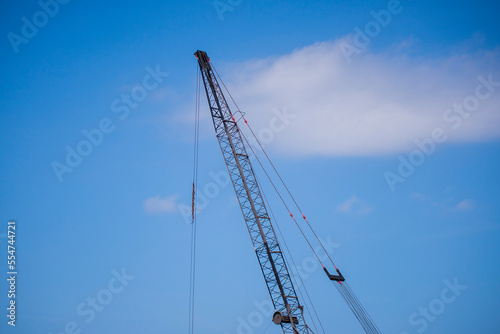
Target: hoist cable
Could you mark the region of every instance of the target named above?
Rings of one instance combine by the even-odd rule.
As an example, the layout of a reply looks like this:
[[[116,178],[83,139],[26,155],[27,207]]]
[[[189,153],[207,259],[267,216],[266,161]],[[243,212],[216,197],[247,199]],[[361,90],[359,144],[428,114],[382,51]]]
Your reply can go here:
[[[380,331],[373,320],[371,318],[368,313],[355,294],[348,283],[344,282],[345,287],[346,289],[353,298],[355,302],[359,307],[361,311],[364,315],[374,332],[375,333],[380,333]]]
[[[359,300],[350,287],[346,282],[339,282],[334,284],[335,286],[344,300],[345,300],[351,310],[367,334],[372,334],[370,333],[378,334],[381,332],[368,314],[362,305]]]
[[[195,302],[195,284],[196,262],[196,250],[197,210],[196,206],[197,200],[198,170],[199,158],[199,120],[200,98],[200,74],[197,70],[196,91],[195,113],[194,140],[193,174],[192,193],[192,210],[191,233],[191,244],[190,267],[190,283],[189,306],[189,324],[188,326],[189,334],[193,334],[194,330]]]

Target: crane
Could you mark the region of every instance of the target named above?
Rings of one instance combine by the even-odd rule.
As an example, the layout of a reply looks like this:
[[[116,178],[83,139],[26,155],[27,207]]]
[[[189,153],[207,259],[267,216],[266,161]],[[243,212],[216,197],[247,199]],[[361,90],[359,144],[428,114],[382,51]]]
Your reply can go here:
[[[199,50],[195,52],[201,74],[216,134],[247,228],[275,310],[272,319],[274,323],[281,326],[283,333],[302,334],[314,333],[306,323],[304,316],[304,309],[299,300],[279,242],[270,217],[244,142],[244,138],[226,100],[209,58],[206,52]],[[328,279],[341,285],[337,287],[367,333],[378,333],[366,312],[348,286],[344,284],[345,279],[339,269],[335,267],[337,275],[333,275],[323,266]],[[193,199],[194,197],[194,183],[193,185]]]

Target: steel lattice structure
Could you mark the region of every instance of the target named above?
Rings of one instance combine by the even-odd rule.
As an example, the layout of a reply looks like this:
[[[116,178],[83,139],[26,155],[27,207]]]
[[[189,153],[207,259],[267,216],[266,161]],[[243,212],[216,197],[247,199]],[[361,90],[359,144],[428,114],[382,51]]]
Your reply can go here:
[[[244,218],[276,312],[273,318],[274,322],[281,325],[283,333],[311,333],[303,318],[303,309],[300,304],[283,255],[270,219],[249,158],[244,144],[242,135],[219,85],[207,54],[202,51],[198,51],[194,54],[197,57],[215,129],[222,153],[236,193]]]

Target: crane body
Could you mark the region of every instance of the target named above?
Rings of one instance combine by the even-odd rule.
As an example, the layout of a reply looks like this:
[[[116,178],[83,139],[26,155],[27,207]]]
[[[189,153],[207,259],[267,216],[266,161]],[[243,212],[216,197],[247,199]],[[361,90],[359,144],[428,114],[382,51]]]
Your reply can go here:
[[[309,334],[313,332],[305,321],[303,307],[300,303],[279,242],[265,204],[264,198],[260,188],[245,145],[246,138],[241,132],[234,116],[218,83],[216,72],[206,52],[198,50],[195,54],[197,59],[207,98],[217,138],[252,242],[275,310],[272,320],[275,324],[280,325],[284,334]],[[264,152],[274,170],[301,214],[303,218],[335,269],[336,274],[331,274],[324,265],[308,239],[297,222],[251,146],[249,146],[269,180],[311,249],[321,265],[328,278],[332,282],[367,334],[380,334],[380,331],[325,249],[320,240],[266,153]],[[323,327],[306,290],[306,294],[324,333]],[[193,216],[195,211],[195,182],[193,182]],[[264,149],[257,140],[263,151]],[[193,318],[191,313],[191,323]]]

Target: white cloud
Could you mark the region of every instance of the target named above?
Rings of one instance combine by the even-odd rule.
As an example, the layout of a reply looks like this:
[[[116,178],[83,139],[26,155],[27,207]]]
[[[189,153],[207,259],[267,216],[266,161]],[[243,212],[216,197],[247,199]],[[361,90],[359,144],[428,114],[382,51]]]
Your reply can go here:
[[[409,52],[396,47],[383,54],[375,54],[368,51],[356,56],[351,63],[346,62],[338,43],[349,41],[347,37],[338,41],[318,43],[295,51],[290,54],[231,65],[222,75],[241,109],[247,112],[246,117],[257,131],[268,126],[274,110],[286,108],[296,116],[273,140],[270,147],[284,154],[291,155],[368,155],[390,154],[416,149],[414,140],[428,138],[436,127],[444,128],[451,142],[465,142],[489,140],[500,137],[500,87],[496,87],[491,97],[481,102],[479,108],[455,131],[443,119],[443,114],[456,103],[462,103],[467,96],[474,94],[480,75],[486,78],[491,74],[494,81],[500,82],[500,48],[490,51],[464,51],[448,57],[411,57],[401,52]]]
[[[359,216],[361,216],[369,214],[372,210],[372,208],[370,207],[365,203],[360,200],[357,196],[353,195],[351,198],[343,202],[337,206],[336,211],[341,213],[352,214]]]
[[[178,195],[173,195],[163,198],[158,195],[156,197],[152,197],[145,200],[143,205],[144,209],[147,213],[172,213],[176,212],[178,205],[177,203]]]
[[[474,208],[473,202],[470,200],[463,200],[457,204],[454,209],[458,211],[470,210]]]

